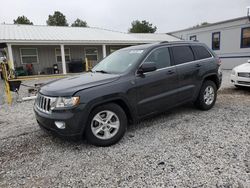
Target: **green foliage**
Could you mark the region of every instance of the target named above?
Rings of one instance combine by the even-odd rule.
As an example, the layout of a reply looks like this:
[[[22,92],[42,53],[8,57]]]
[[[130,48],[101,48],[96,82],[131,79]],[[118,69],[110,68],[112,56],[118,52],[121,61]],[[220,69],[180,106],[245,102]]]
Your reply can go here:
[[[136,20],[131,23],[132,27],[129,30],[130,33],[154,33],[157,29],[157,27],[152,25],[152,24],[148,22],[145,20],[142,21]]]
[[[14,24],[20,24],[33,25],[33,24],[27,17],[23,15],[24,16],[20,16],[15,20],[16,19],[13,20]]]
[[[209,23],[207,22],[203,22],[200,24],[198,24],[192,27],[193,28],[197,28],[203,26],[209,25]]]
[[[74,21],[74,24],[73,22],[71,26],[74,27],[88,27],[87,22],[82,20],[78,18]]]
[[[49,15],[47,22],[47,25],[52,26],[68,26],[68,24],[66,18],[61,12],[57,11],[55,11],[53,15]]]

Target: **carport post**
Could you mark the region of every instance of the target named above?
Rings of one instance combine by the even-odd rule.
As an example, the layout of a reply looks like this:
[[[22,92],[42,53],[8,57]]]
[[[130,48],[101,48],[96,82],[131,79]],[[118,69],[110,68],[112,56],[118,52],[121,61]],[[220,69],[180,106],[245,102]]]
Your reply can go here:
[[[63,44],[60,45],[61,49],[61,54],[62,64],[63,74],[67,74],[66,65],[65,55],[64,46]]]
[[[8,54],[8,58],[10,63],[11,69],[15,70],[13,57],[12,48],[11,44],[7,44]]]
[[[103,43],[102,48],[103,58],[107,57],[106,56],[106,45],[104,44]]]

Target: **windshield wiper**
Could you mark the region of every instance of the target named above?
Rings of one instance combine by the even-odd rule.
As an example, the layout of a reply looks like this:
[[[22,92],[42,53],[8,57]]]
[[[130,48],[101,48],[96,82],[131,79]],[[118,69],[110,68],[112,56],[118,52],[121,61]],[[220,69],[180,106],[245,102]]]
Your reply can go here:
[[[103,73],[106,74],[110,74],[106,71],[102,70],[96,70],[95,72]]]

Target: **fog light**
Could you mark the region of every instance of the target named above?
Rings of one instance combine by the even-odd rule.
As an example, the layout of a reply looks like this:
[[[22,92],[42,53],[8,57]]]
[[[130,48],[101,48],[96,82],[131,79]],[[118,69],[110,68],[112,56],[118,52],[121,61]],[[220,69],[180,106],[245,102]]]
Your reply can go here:
[[[56,124],[57,128],[61,129],[65,129],[66,125],[65,126],[65,122],[57,121],[55,121],[55,126]]]

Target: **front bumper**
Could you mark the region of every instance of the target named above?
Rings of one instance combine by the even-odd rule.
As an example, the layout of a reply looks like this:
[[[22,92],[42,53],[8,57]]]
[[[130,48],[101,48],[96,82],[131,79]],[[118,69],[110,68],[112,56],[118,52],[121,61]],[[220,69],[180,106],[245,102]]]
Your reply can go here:
[[[43,128],[50,131],[51,132],[63,137],[69,137],[80,138],[82,135],[85,128],[85,126],[87,122],[87,117],[85,111],[85,104],[80,104],[79,106],[73,109],[53,111],[52,113],[47,113],[43,112],[36,107],[36,105],[34,105],[34,110],[36,119],[39,125]],[[57,121],[64,122],[66,126],[65,125],[65,129],[60,129],[55,125],[55,121]]]
[[[237,74],[235,75],[231,74],[230,81],[233,85],[243,86],[250,87],[250,78],[245,77],[241,77],[237,76]]]

